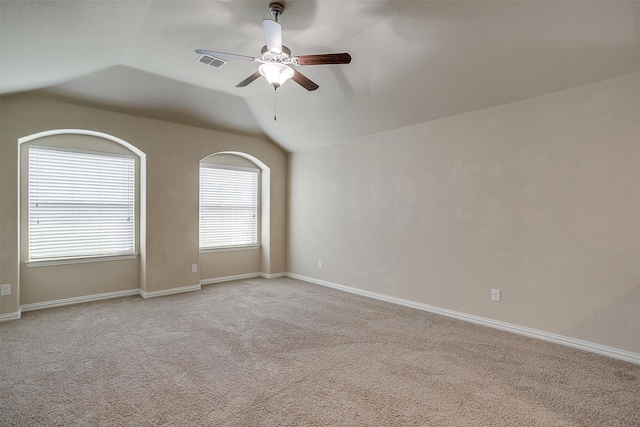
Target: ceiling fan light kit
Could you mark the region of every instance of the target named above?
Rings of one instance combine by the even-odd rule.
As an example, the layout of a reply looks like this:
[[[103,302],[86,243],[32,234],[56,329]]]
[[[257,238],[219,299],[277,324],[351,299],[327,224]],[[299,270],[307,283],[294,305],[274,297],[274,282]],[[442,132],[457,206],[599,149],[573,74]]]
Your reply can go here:
[[[266,78],[269,83],[276,89],[286,82],[288,79],[292,78],[294,74],[294,70],[287,66],[281,63],[273,62],[269,62],[261,65],[258,70],[261,75]]]
[[[319,86],[297,71],[293,69],[288,65],[300,66],[317,65],[337,65],[350,63],[352,57],[347,53],[323,54],[292,56],[290,49],[282,44],[282,35],[281,26],[278,22],[278,18],[284,11],[284,2],[271,2],[269,6],[269,11],[275,20],[263,19],[263,26],[266,44],[261,50],[260,58],[200,49],[196,50],[197,54],[216,58],[222,61],[235,60],[258,62],[262,64],[256,72],[239,83],[236,87],[244,87],[263,76],[275,90],[276,90],[290,78],[308,91],[316,90]]]

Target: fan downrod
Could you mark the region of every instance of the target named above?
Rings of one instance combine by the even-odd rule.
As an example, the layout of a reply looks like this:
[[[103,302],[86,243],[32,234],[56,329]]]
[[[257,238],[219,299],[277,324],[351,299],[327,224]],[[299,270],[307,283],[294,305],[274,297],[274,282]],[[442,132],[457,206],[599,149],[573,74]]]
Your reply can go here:
[[[269,12],[274,16],[276,23],[278,20],[278,16],[281,15],[284,11],[284,3],[282,2],[276,1],[278,2],[273,2],[269,4]]]

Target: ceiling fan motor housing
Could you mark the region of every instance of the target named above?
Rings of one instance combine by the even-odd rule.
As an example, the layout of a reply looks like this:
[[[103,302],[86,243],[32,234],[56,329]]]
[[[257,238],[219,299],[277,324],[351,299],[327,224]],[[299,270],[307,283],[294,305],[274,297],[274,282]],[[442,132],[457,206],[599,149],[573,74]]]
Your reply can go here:
[[[280,63],[289,61],[291,57],[291,52],[289,48],[283,45],[282,46],[282,52],[276,52],[270,51],[265,45],[261,50],[261,57],[262,61],[267,62],[280,62]]]

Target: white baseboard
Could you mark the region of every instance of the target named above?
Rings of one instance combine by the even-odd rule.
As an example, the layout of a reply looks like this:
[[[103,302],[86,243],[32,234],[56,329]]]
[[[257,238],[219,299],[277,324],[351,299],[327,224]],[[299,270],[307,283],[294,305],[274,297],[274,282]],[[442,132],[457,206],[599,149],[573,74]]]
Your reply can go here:
[[[17,320],[21,318],[21,311],[16,311],[18,312],[10,313],[0,314],[0,322],[8,321],[13,320]]]
[[[272,274],[264,273],[260,273],[260,276],[267,279],[272,279],[276,278],[289,277],[289,273],[284,272],[282,273],[276,273]]]
[[[199,281],[200,285],[205,285],[232,281],[239,280],[248,279],[258,277],[269,279],[285,277],[289,277],[287,272],[271,274],[267,273],[257,272],[255,273],[251,273],[236,275],[220,277],[215,278],[203,279]]]
[[[144,298],[150,298],[169,295],[186,292],[201,290],[200,284],[197,285],[187,286],[156,291],[147,292],[140,289],[138,290],[138,294]]]
[[[248,279],[256,277],[262,277],[262,273],[257,272],[255,273],[251,273],[229,276],[213,278],[199,280],[199,285],[205,285],[225,282],[237,280]]]
[[[539,339],[606,356],[640,365],[640,354],[594,343],[521,326],[473,315],[415,302],[330,282],[296,274],[288,273],[287,275],[292,278],[376,299],[417,309],[466,321],[506,331]]]
[[[130,290],[117,291],[91,295],[62,299],[22,305],[20,307],[21,311],[24,312],[50,308],[68,305],[81,303],[101,300],[121,297],[134,295],[138,295],[140,289],[128,289]]]

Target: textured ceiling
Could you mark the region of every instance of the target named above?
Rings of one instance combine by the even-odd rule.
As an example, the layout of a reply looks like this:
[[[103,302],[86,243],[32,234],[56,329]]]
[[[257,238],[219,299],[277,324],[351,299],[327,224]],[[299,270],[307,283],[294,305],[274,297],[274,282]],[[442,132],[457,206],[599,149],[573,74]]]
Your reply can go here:
[[[640,71],[640,1],[518,1],[510,2],[468,1],[316,0],[286,1],[286,10],[279,20],[283,29],[283,41],[295,55],[349,52],[353,59],[350,65],[299,67],[300,71],[321,87],[310,93],[290,80],[277,91],[277,119],[274,123],[274,91],[262,78],[243,89],[234,86],[257,69],[257,63],[230,62],[219,70],[196,62],[195,48],[258,56],[264,41],[261,20],[270,18],[267,1],[154,1],[0,1],[0,94],[34,91],[76,102],[148,117],[269,138],[292,153],[343,142],[392,129],[537,96]]]

